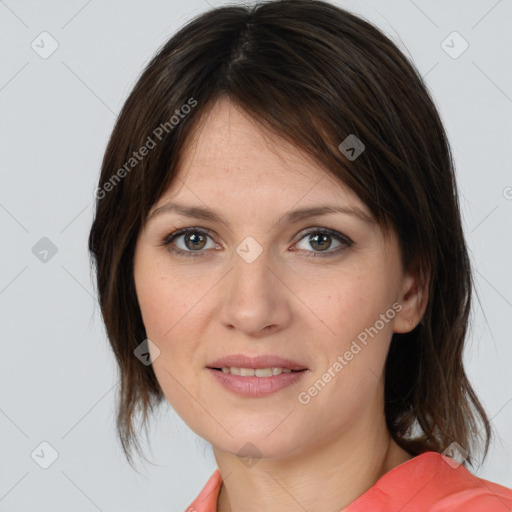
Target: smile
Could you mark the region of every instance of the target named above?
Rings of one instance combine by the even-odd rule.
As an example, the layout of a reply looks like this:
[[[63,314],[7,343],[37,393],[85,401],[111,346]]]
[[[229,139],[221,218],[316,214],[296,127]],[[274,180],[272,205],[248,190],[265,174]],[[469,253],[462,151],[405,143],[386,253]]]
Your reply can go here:
[[[301,370],[293,370],[280,367],[258,368],[260,369],[231,367],[224,367],[220,368],[206,368],[210,373],[222,387],[238,395],[249,398],[263,397],[284,389],[296,383],[304,377],[309,370],[305,369]]]
[[[229,373],[233,375],[248,376],[265,377],[269,377],[282,374],[283,373],[290,373],[293,371],[299,371],[297,370],[292,370],[288,368],[278,367],[259,368],[255,369],[254,368],[234,367],[222,367],[221,370],[225,373]]]

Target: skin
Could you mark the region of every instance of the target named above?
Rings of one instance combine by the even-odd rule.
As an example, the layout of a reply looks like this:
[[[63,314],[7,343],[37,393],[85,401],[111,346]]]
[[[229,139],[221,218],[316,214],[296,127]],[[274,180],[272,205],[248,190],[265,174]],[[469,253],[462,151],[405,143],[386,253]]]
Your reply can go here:
[[[211,208],[224,218],[228,224],[182,216],[175,212],[160,213],[149,219],[138,237],[133,266],[136,290],[147,335],[160,352],[150,348],[154,371],[167,400],[194,432],[211,443],[224,482],[218,500],[218,512],[288,511],[337,511],[347,506],[390,470],[413,457],[393,442],[384,420],[383,371],[392,333],[411,331],[420,320],[426,308],[426,290],[413,274],[403,272],[398,242],[394,233],[387,239],[377,225],[348,214],[335,213],[304,219],[295,224],[278,221],[292,209],[329,204],[357,207],[370,216],[369,208],[346,186],[334,178],[298,148],[265,131],[259,124],[227,99],[219,100],[187,143],[177,178],[149,212],[171,201]],[[299,382],[264,398],[243,398],[222,387],[204,367],[216,358],[239,352],[255,355],[266,353],[291,358],[309,368]],[[358,334],[374,324],[396,301],[402,307],[325,387],[305,405],[298,401],[298,392],[307,391],[349,347]],[[199,241],[203,256],[191,257],[173,254],[162,243],[166,236],[180,228],[210,229],[214,234]],[[333,238],[310,243],[307,228],[329,228],[349,237],[354,243],[349,247]],[[264,251],[249,264],[235,250],[247,236],[253,237]],[[195,245],[180,235],[173,246],[193,253]],[[244,457],[236,455],[244,447]]]

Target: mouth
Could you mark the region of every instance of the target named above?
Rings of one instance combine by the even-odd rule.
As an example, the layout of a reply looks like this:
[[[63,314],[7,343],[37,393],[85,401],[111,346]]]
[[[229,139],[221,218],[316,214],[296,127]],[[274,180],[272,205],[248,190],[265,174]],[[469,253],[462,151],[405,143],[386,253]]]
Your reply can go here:
[[[308,370],[306,366],[298,362],[285,357],[269,354],[249,354],[240,353],[229,355],[207,363],[206,368],[219,372],[240,376],[270,377],[287,373],[296,373]]]
[[[305,375],[309,370],[305,368],[300,369],[296,368],[271,367],[251,368],[239,367],[211,366],[205,368],[210,374],[216,382],[229,391],[245,398],[262,398],[285,389],[291,386],[296,386],[299,382],[303,380]]]
[[[245,377],[270,377],[280,375],[284,373],[298,373],[307,371],[307,369],[293,369],[281,367],[253,368],[235,367],[207,367],[207,368],[228,374],[240,376]]]

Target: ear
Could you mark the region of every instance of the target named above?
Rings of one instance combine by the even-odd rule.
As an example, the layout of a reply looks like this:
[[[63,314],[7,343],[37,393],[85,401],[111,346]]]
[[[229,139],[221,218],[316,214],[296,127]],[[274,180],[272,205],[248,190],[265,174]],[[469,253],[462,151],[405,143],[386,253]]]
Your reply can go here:
[[[428,292],[429,276],[421,277],[419,271],[412,271],[404,275],[402,288],[397,301],[402,307],[395,317],[393,332],[402,333],[406,333],[412,331],[421,320],[425,312],[428,301]]]

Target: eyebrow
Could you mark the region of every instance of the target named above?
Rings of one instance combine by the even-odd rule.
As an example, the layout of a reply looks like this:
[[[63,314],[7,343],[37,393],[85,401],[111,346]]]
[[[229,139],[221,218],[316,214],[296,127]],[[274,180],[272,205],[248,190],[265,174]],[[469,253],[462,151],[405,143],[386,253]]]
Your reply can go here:
[[[300,221],[306,218],[320,216],[332,213],[341,213],[355,216],[364,222],[371,224],[375,224],[375,219],[367,214],[359,208],[351,206],[329,205],[322,205],[313,207],[297,209],[287,213],[280,221],[292,224]],[[217,213],[213,210],[208,208],[197,206],[168,202],[154,210],[149,216],[147,222],[158,215],[165,213],[176,213],[180,215],[196,219],[206,220],[226,225],[229,229],[230,223],[226,221]]]

